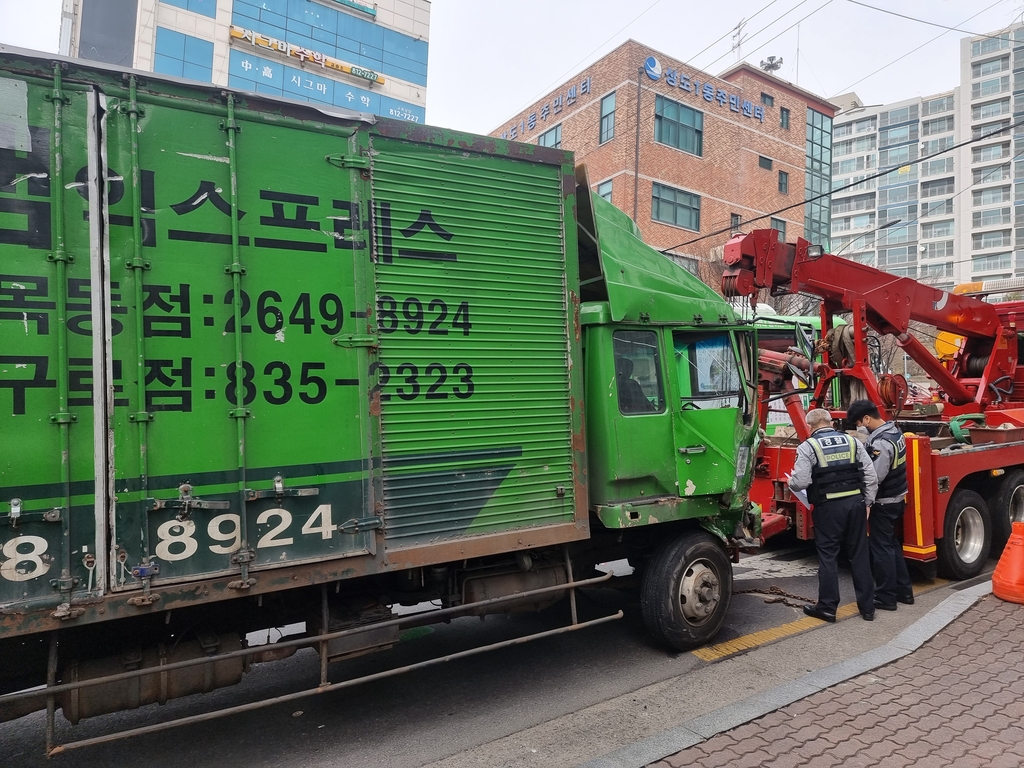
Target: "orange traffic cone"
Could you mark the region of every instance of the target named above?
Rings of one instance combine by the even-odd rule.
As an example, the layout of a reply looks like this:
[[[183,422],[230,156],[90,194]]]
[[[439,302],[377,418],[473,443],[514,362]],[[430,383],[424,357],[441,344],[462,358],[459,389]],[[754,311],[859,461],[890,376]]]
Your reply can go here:
[[[992,577],[993,593],[1002,600],[1017,603],[1024,604],[1024,522],[1013,522],[1012,527],[1012,532],[994,571]]]

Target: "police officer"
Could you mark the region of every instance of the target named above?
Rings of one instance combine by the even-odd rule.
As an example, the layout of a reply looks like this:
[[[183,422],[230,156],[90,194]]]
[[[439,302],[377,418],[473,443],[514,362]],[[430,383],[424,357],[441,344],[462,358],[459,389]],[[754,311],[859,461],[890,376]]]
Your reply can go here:
[[[876,499],[871,509],[869,546],[875,583],[874,607],[895,612],[898,603],[913,604],[914,600],[911,580],[903,555],[902,546],[894,533],[902,529],[907,489],[906,445],[902,432],[893,422],[882,420],[878,409],[870,400],[857,400],[850,404],[847,413],[848,421],[855,426],[866,428],[869,434],[867,445],[873,461],[879,484]]]
[[[818,572],[819,592],[817,605],[803,608],[807,615],[834,623],[840,598],[837,561],[841,545],[845,544],[851,563],[854,587],[860,612],[864,620],[874,621],[873,586],[866,529],[868,510],[875,497],[877,486],[876,474],[867,450],[858,440],[833,428],[831,414],[825,409],[813,409],[807,415],[807,424],[811,431],[810,437],[799,446],[789,486],[794,491],[807,490],[808,499],[813,506],[812,515],[819,566]]]

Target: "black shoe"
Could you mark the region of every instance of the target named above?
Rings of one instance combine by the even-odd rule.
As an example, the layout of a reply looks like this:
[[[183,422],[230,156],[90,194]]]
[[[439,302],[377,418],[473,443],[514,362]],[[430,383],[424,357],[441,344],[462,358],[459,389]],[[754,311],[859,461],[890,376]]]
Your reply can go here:
[[[887,611],[897,611],[897,606],[895,603],[891,604],[886,604],[876,599],[872,601],[875,608]]]
[[[875,617],[875,612],[861,614],[863,620],[868,621],[874,621]]]
[[[819,609],[815,606],[805,606],[803,608],[803,612],[808,616],[822,620],[829,623],[836,623],[836,618],[835,614],[826,613],[826,612]]]
[[[915,599],[913,595],[906,597],[897,597],[897,602],[907,605],[912,605],[915,603]]]

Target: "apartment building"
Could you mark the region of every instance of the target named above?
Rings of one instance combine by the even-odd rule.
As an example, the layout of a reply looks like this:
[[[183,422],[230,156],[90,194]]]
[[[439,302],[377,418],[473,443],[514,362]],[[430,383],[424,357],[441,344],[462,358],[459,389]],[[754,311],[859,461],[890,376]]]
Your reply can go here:
[[[834,98],[841,109],[834,120],[832,176],[832,252],[902,275],[950,288],[959,283],[1024,277],[1024,234],[1013,232],[1017,225],[1024,227],[1024,207],[1018,215],[1016,206],[1024,201],[1024,131],[1024,127],[1010,127],[1024,118],[1024,26],[961,40],[961,82],[947,92],[883,105],[865,106],[854,93]]]

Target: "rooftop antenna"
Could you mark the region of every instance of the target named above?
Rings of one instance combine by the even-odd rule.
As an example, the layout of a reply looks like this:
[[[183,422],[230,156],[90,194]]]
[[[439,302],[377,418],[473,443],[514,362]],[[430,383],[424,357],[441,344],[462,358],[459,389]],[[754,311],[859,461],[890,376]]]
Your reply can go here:
[[[783,57],[768,56],[767,60],[760,61],[760,67],[765,71],[770,73],[779,70],[783,64]]]
[[[733,43],[731,49],[736,55],[736,61],[739,62],[742,57],[742,45],[749,35],[744,34],[743,30],[747,23],[745,19],[741,19],[734,29],[732,36]]]

